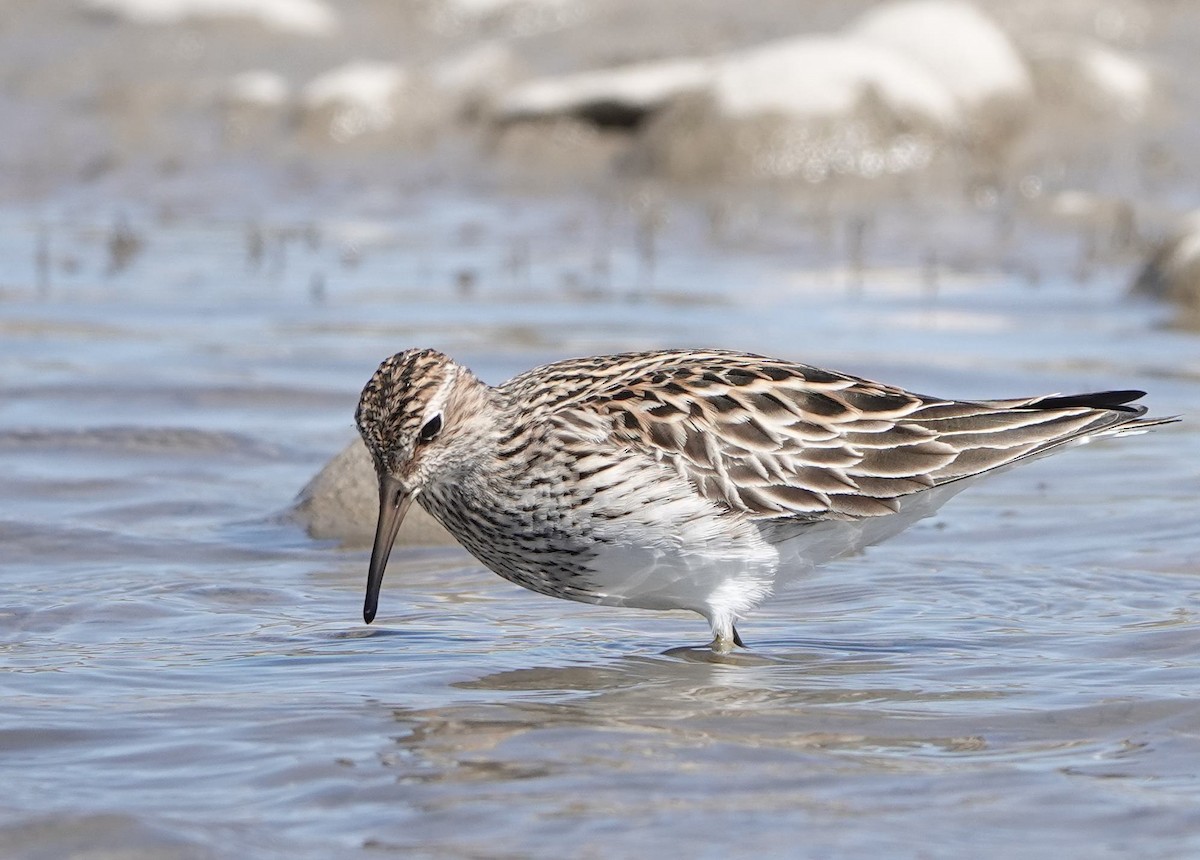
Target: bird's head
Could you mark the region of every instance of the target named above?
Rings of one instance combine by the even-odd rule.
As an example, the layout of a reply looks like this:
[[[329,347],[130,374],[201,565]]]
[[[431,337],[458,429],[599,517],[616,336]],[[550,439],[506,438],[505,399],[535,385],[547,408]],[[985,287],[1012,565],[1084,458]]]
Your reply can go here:
[[[363,619],[370,624],[375,614],[384,570],[404,515],[417,495],[436,483],[455,480],[478,446],[479,423],[467,420],[482,408],[488,388],[469,371],[438,351],[412,348],[384,360],[363,389],[356,414],[357,427],[373,460],[378,478],[380,494],[379,516],[370,565]]]

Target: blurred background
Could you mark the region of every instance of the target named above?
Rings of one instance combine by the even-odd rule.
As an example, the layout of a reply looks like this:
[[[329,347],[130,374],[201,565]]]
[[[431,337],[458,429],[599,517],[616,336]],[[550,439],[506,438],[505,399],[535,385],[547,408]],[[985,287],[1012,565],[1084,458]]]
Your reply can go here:
[[[1008,857],[1015,843],[1027,857],[1181,857],[1197,852],[1197,721],[1200,438],[1191,419],[1149,435],[1049,460],[977,488],[881,551],[836,563],[741,627],[754,652],[726,666],[662,653],[707,635],[698,619],[583,607],[515,589],[427,530],[394,559],[375,626],[358,622],[375,490],[352,425],[358,391],[381,359],[411,345],[440,347],[493,384],[541,362],[588,353],[673,346],[723,347],[773,354],[953,397],[1144,387],[1154,414],[1200,413],[1200,5],[1186,0],[655,0],[11,0],[0,5],[0,675],[0,852],[4,857],[602,856],[762,854],[828,856]]]
[[[687,297],[710,291],[699,279],[661,265],[682,244],[773,257],[792,269],[830,271],[829,287],[866,286],[868,269],[911,269],[931,291],[942,273],[1001,273],[1020,286],[1121,277],[1131,284],[1150,252],[1191,227],[1199,155],[1194,41],[1200,9],[1171,0],[974,3],[762,2],[746,5],[688,0],[644,4],[617,0],[260,0],[52,0],[6,4],[0,26],[4,123],[0,136],[6,293],[14,297],[110,287],[223,299],[276,287],[279,296],[350,301],[370,291],[484,299],[518,288],[595,300],[654,288]],[[1159,294],[1177,289],[1150,278],[1144,289]]]

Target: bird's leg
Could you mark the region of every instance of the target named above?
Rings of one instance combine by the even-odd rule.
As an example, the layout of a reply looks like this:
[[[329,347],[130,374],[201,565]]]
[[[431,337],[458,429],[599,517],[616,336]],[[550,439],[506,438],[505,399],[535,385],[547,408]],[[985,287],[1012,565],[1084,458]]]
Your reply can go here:
[[[732,626],[732,636],[733,644],[744,649],[748,648],[741,638],[735,626]]]

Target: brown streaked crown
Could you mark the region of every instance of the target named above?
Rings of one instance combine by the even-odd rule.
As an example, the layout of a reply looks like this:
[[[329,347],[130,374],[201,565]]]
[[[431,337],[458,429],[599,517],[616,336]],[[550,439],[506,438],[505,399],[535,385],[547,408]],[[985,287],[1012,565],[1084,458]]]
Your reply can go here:
[[[362,391],[356,414],[356,422],[360,433],[375,462],[377,470],[393,472],[411,456],[415,441],[423,423],[428,402],[444,381],[446,369],[453,361],[445,355],[433,349],[410,349],[396,354],[382,362]]]

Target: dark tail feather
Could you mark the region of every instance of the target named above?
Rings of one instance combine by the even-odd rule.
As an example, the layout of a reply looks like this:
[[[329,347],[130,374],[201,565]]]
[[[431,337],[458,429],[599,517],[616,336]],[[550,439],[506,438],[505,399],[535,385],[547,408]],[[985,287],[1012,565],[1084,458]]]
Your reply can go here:
[[[1146,392],[1138,390],[1116,390],[1063,396],[1055,395],[1034,399],[1019,408],[1043,410],[1091,408],[1098,411],[1095,421],[1082,431],[1051,443],[1041,450],[1049,450],[1075,438],[1093,436],[1117,436],[1138,434],[1151,428],[1179,421],[1178,416],[1155,418],[1141,418],[1147,413],[1147,407],[1140,404],[1128,405],[1144,396]]]
[[[1052,396],[1041,398],[1030,403],[1028,407],[1037,409],[1084,408],[1104,409],[1136,415],[1142,415],[1147,411],[1147,407],[1140,405],[1126,405],[1145,396],[1146,392],[1138,390],[1118,390],[1063,396]]]

